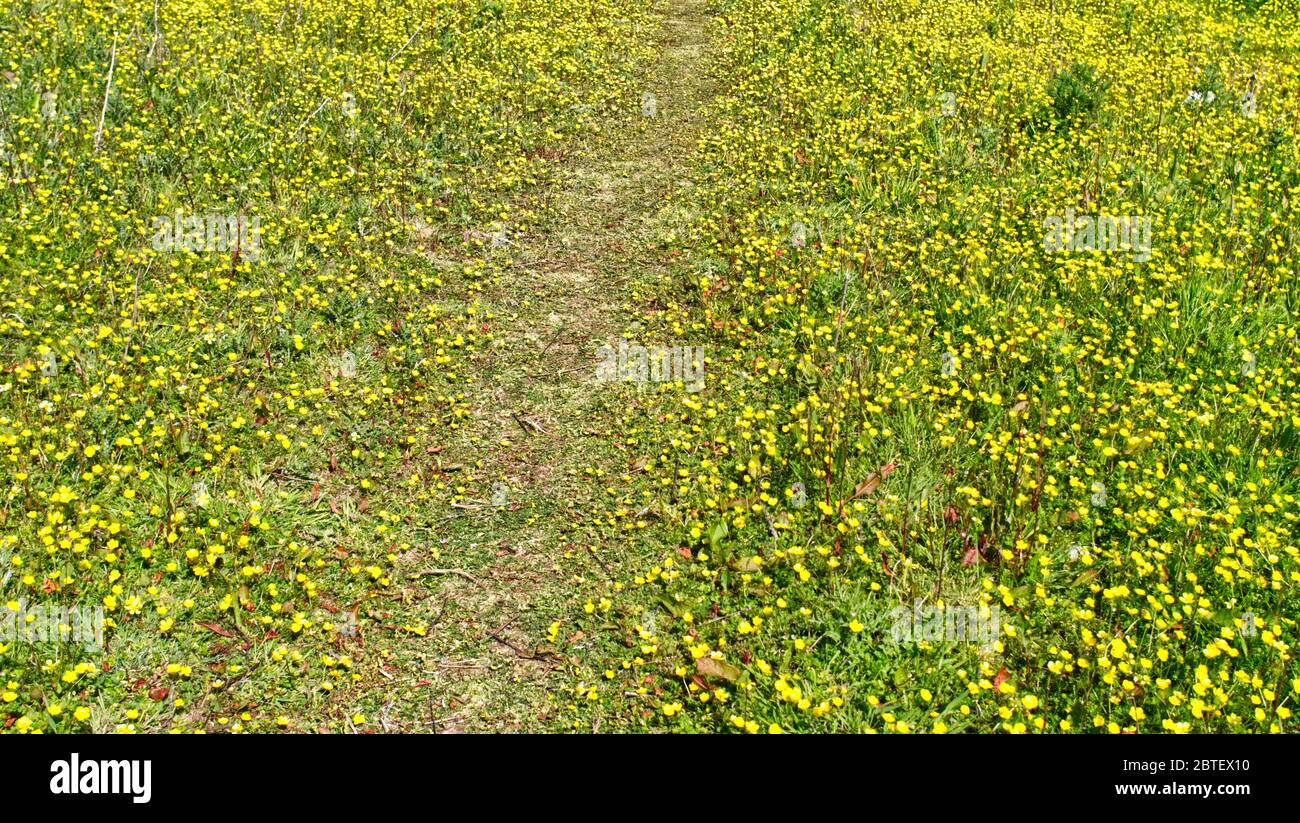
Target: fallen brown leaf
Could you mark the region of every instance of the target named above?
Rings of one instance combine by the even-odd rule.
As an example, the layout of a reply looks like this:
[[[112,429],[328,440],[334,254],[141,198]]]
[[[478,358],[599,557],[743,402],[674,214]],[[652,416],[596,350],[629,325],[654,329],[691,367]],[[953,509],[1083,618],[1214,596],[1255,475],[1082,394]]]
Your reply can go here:
[[[227,629],[215,623],[200,622],[195,624],[209,630],[223,637],[230,638],[234,636],[234,633]]]
[[[706,677],[720,679],[729,683],[733,682],[741,675],[741,670],[732,664],[706,656],[696,660],[697,673]]]

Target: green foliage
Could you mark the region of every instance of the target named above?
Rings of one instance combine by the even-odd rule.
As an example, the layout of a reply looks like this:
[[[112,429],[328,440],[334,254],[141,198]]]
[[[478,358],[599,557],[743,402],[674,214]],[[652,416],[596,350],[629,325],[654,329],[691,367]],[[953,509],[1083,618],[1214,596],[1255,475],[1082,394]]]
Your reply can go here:
[[[1077,124],[1086,124],[1095,120],[1103,110],[1109,83],[1106,79],[1099,77],[1094,67],[1084,63],[1076,63],[1058,73],[1049,81],[1047,89],[1050,100],[1049,110],[1052,124],[1059,129],[1067,129]]]

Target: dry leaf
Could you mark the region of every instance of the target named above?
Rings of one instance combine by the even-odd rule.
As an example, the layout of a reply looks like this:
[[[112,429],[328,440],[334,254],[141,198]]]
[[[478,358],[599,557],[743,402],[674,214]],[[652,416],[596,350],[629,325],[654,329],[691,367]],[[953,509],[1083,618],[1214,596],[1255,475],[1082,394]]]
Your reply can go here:
[[[234,636],[234,633],[216,623],[211,623],[199,622],[196,625],[209,630],[223,637],[230,638]]]
[[[732,664],[706,656],[696,660],[697,672],[702,676],[724,680],[729,683],[733,682],[741,675],[741,670]]]
[[[878,488],[881,482],[881,478],[878,473],[872,472],[856,487],[853,497],[856,499],[872,493]]]

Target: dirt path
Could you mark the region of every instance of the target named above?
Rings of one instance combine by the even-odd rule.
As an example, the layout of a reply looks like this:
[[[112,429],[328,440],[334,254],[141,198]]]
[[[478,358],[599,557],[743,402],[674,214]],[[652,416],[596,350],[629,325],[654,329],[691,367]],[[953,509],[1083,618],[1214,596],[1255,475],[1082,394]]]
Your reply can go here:
[[[565,688],[563,661],[549,651],[548,627],[581,606],[584,584],[602,571],[587,551],[581,524],[590,519],[588,502],[600,489],[600,472],[626,472],[626,459],[617,447],[618,397],[595,379],[598,348],[624,331],[627,316],[622,309],[636,283],[666,276],[669,264],[658,243],[668,214],[664,197],[684,187],[704,108],[712,92],[707,75],[707,23],[703,0],[661,0],[661,51],[642,88],[655,97],[630,101],[628,115],[562,161],[560,183],[547,193],[549,219],[517,241],[512,267],[498,293],[485,293],[486,302],[516,317],[499,327],[496,344],[485,357],[471,399],[472,420],[457,451],[482,462],[475,479],[488,490],[458,512],[445,540],[445,554],[460,572],[431,583],[447,611],[430,636],[432,651],[419,675],[431,682],[430,701],[410,718],[409,730],[494,731],[555,728],[553,687]]]

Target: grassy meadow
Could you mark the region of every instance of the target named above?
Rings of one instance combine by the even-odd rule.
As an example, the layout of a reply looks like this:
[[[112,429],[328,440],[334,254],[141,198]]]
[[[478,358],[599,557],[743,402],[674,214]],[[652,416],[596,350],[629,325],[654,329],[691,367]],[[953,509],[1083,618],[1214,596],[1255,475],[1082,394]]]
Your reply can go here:
[[[1300,6],[1289,0],[658,0],[237,0],[10,2],[0,18],[0,729],[12,732],[317,732],[472,731],[1285,733],[1295,731],[1300,570],[1300,237]],[[702,380],[597,371],[618,338],[697,351]],[[67,626],[32,634],[56,607],[92,615],[94,643]]]

